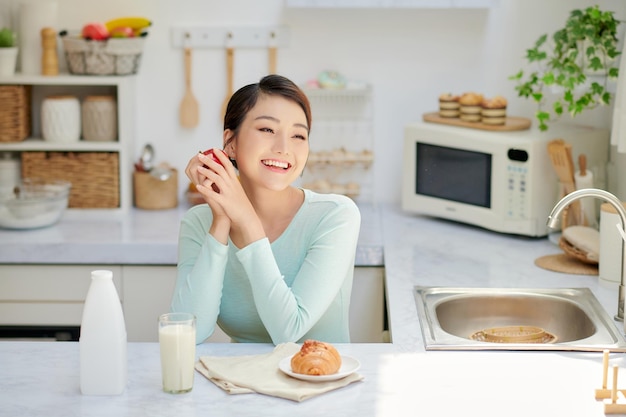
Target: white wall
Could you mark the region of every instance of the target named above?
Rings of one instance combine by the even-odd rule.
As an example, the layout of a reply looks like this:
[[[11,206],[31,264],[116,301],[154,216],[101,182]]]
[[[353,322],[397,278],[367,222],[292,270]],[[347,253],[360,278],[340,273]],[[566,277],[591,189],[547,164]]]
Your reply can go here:
[[[509,114],[532,118],[535,110],[532,104],[516,97],[514,83],[507,78],[524,66],[524,53],[541,34],[553,32],[562,25],[571,10],[598,4],[604,9],[616,11],[618,18],[626,19],[626,2],[622,0],[501,0],[492,10],[457,9],[287,9],[283,0],[141,0],[129,1],[57,0],[59,5],[59,29],[79,29],[87,21],[103,21],[123,15],[143,15],[153,20],[139,75],[136,153],[149,141],[155,146],[158,160],[164,160],[182,170],[190,157],[200,149],[221,145],[220,107],[225,93],[225,51],[218,49],[195,50],[193,57],[193,89],[201,105],[200,125],[193,131],[184,130],[178,126],[178,108],[183,92],[183,50],[171,48],[170,27],[185,25],[287,25],[290,30],[290,45],[278,51],[278,72],[301,84],[327,69],[339,70],[349,78],[369,82],[374,87],[375,143],[375,196],[378,201],[399,201],[400,191],[403,125],[421,119],[422,113],[437,110],[437,97],[443,92],[479,91],[487,95],[502,94],[509,99]],[[263,50],[236,50],[235,55],[235,88],[257,81],[267,69],[267,53]],[[610,127],[610,109],[599,109],[579,121],[597,126]],[[0,6],[16,8],[17,0],[0,0]],[[181,194],[187,184],[185,176],[180,175]],[[315,141],[315,119],[311,139]]]

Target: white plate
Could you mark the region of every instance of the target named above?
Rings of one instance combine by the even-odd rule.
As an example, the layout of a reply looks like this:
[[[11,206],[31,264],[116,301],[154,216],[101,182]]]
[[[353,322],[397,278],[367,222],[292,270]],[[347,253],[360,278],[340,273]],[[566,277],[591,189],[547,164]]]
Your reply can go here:
[[[341,379],[357,371],[360,367],[360,362],[353,357],[341,355],[342,363],[340,368],[337,373],[328,375],[319,375],[321,376],[301,374],[293,372],[291,366],[291,356],[283,358],[279,363],[279,369],[286,374],[292,377],[302,380],[316,382],[334,381],[335,380]]]

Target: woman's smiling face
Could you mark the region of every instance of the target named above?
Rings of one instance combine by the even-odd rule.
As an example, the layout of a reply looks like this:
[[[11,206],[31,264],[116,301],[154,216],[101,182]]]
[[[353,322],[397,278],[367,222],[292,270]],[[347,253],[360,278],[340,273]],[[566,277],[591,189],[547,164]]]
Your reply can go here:
[[[290,185],[301,175],[309,154],[308,127],[305,113],[298,104],[279,95],[261,95],[254,106],[247,114],[238,132],[236,139],[231,142],[232,153],[235,157],[242,183],[249,183],[276,191],[282,190]]]

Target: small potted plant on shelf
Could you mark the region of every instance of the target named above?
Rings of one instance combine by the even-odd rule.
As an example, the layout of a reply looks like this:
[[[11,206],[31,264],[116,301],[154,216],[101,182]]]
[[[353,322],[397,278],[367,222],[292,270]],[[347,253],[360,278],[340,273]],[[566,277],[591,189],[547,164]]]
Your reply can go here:
[[[620,23],[611,11],[601,11],[597,5],[583,10],[572,10],[562,29],[558,30],[549,39],[547,34],[541,35],[532,48],[526,50],[526,61],[536,64],[536,70],[528,73],[521,70],[510,78],[518,83],[516,87],[519,96],[534,100],[538,107],[535,116],[539,123],[540,130],[544,131],[548,129],[547,123],[556,120],[566,111],[573,117],[588,109],[610,104],[612,94],[607,90],[608,79],[617,79],[619,62],[614,59],[619,55],[617,29]],[[555,92],[556,97],[552,106],[547,106],[547,90]]]
[[[7,27],[0,29],[0,76],[10,76],[14,74],[16,67],[18,50],[16,33]]]

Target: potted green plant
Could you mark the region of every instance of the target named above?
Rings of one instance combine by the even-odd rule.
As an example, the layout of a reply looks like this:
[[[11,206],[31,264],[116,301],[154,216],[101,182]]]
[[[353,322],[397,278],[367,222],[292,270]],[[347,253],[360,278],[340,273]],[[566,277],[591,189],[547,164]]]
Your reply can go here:
[[[0,29],[0,76],[9,76],[14,74],[16,67],[18,50],[16,33],[7,27]]]
[[[516,90],[519,96],[534,100],[537,104],[536,118],[539,123],[540,130],[544,131],[548,129],[548,122],[556,120],[566,111],[573,117],[588,109],[610,104],[613,95],[607,89],[609,79],[616,79],[619,72],[619,61],[614,59],[619,55],[617,29],[620,23],[611,11],[601,11],[597,5],[581,10],[572,10],[562,29],[557,30],[549,39],[547,33],[539,37],[534,46],[526,51],[526,61],[535,65],[535,70],[527,73],[522,70],[509,78],[517,82]],[[546,90],[558,92],[552,105],[548,107]]]

